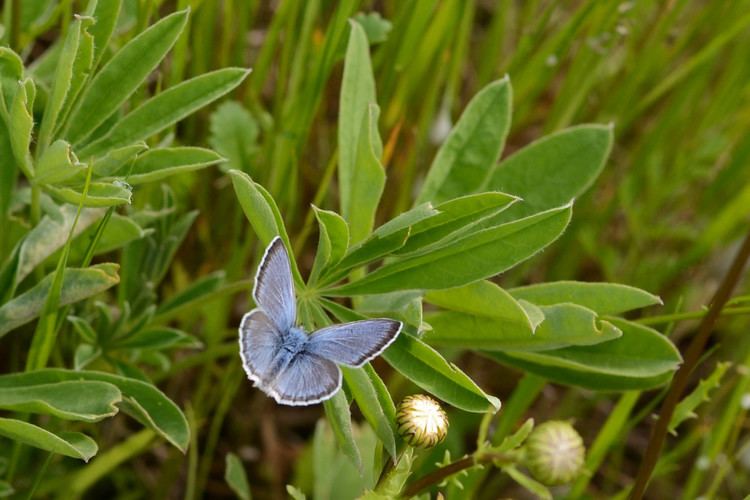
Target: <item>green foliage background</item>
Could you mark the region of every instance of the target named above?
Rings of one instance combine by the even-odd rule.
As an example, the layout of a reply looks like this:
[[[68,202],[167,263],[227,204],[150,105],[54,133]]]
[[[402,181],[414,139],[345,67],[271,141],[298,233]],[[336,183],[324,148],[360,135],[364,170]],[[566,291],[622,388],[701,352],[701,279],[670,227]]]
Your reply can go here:
[[[626,495],[648,440],[650,419],[680,358],[676,351],[691,335],[747,227],[750,204],[750,2],[675,2],[345,1],[269,2],[237,0],[4,1],[1,42],[0,57],[3,126],[0,147],[0,437],[0,496],[35,489],[39,497],[230,497],[234,494],[273,498],[285,495],[288,482],[310,497],[352,496],[375,485],[380,464],[401,446],[392,428],[393,402],[415,391],[430,391],[450,407],[451,429],[447,443],[408,462],[416,477],[434,469],[437,462],[474,451],[477,434],[507,449],[525,419],[573,418],[589,449],[586,474],[556,496],[607,498]],[[309,326],[381,314],[402,318],[411,330],[373,366],[344,372],[354,420],[343,392],[322,408],[292,409],[277,406],[247,382],[237,357],[236,326],[250,304],[252,277],[262,249],[278,233],[295,255],[301,319]],[[746,279],[725,311],[690,395],[680,403],[650,490],[655,499],[670,496],[740,498],[750,485],[744,461],[749,344],[745,334],[750,293]],[[440,488],[448,497],[549,494],[517,470],[475,469]],[[480,414],[498,400],[504,405],[488,437]]]

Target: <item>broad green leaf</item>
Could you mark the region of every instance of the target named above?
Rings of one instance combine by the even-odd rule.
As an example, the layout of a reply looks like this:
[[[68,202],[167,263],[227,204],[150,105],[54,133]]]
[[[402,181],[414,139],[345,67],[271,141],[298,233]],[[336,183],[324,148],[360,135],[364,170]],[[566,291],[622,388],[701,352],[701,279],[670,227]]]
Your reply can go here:
[[[571,204],[515,221],[468,234],[458,240],[446,242],[445,246],[426,253],[388,263],[361,279],[326,292],[331,295],[353,295],[383,293],[397,290],[414,289],[436,289],[456,287],[499,274],[536,254],[553,241],[564,231],[570,219],[572,211]]]
[[[132,193],[132,188],[127,184],[118,180],[111,182],[91,182],[88,192],[84,199],[83,193],[76,188],[66,187],[57,187],[50,185],[44,185],[43,188],[52,195],[62,201],[77,205],[83,202],[83,206],[90,207],[107,207],[131,203]]]
[[[117,284],[119,280],[117,273],[119,265],[111,263],[99,264],[84,269],[70,268],[65,270],[59,304],[61,306],[73,303],[95,295]],[[11,300],[0,307],[0,337],[12,330],[38,317],[42,311],[55,273],[51,273],[29,290]]]
[[[593,125],[582,125],[564,130],[547,136],[532,143],[501,162],[491,173],[482,190],[498,190],[521,197],[523,201],[494,218],[495,222],[510,220],[555,207],[581,195],[592,184],[603,168],[613,143],[613,131],[611,126]]]
[[[335,212],[331,211],[323,210],[313,206],[314,213],[319,225],[319,237],[318,246],[309,280],[312,283],[316,283],[321,273],[329,266],[336,265],[342,258],[345,254],[348,248],[349,236],[349,229],[345,220]]]
[[[512,94],[509,78],[505,77],[486,86],[470,101],[459,120],[438,152],[429,170],[417,202],[422,203],[427,201],[440,202],[489,189],[480,189],[501,155],[511,122]],[[520,193],[493,187],[489,190],[497,190],[519,195]],[[565,201],[546,207],[558,206],[573,198],[569,196]]]
[[[629,377],[621,375],[611,375],[604,372],[561,367],[554,364],[554,358],[549,354],[555,351],[537,352],[533,362],[525,356],[517,355],[525,353],[504,352],[497,351],[482,353],[486,356],[505,365],[516,367],[524,372],[535,374],[556,383],[578,387],[594,391],[624,391],[653,389],[665,385],[672,377],[672,371],[649,377]],[[546,363],[549,358],[553,363]]]
[[[405,245],[395,253],[399,254],[410,253],[451,237],[459,230],[465,230],[475,224],[502,211],[519,200],[516,197],[498,192],[486,192],[462,197],[447,201],[438,205],[435,209],[438,213],[432,217],[421,220],[412,225],[409,238]]]
[[[352,246],[346,256],[333,268],[332,277],[326,277],[326,283],[332,283],[344,277],[350,269],[381,259],[392,253],[403,246],[409,236],[410,227],[407,227],[381,238],[376,236],[368,239],[358,245]]]
[[[355,160],[355,166],[351,174],[351,181],[349,205],[343,205],[343,189],[342,192],[342,213],[344,217],[350,224],[350,236],[352,243],[358,243],[368,236],[372,230],[378,205],[385,185],[385,172],[380,160],[382,149],[377,124],[379,113],[377,105],[371,104],[363,119],[357,145]]]
[[[125,176],[130,169],[124,168],[132,163],[138,154],[148,149],[148,147],[145,142],[137,142],[137,143],[108,151],[105,155],[93,160],[93,173],[100,177],[107,177],[115,175]]]
[[[426,336],[425,340],[431,344],[489,351],[547,351],[564,347],[597,344],[618,338],[621,334],[620,330],[607,321],[600,321],[594,312],[574,304],[561,304],[541,307],[545,317],[534,333],[529,326],[520,324],[516,321],[509,321],[499,316],[491,316],[487,314],[444,311],[427,315],[425,321],[431,325],[432,329]]]
[[[294,255],[291,251],[292,247],[278,207],[268,191],[259,184],[255,182],[246,173],[236,170],[229,171],[236,194],[245,214],[251,224],[263,246],[267,246],[276,235],[280,236],[284,242],[289,254]],[[291,258],[291,266],[293,275],[298,286],[302,285],[303,281],[299,272],[295,259]]]
[[[357,311],[372,317],[387,316],[395,319],[399,319],[408,325],[412,325],[417,332],[423,330],[422,311],[422,291],[412,291],[394,292],[384,294],[361,296],[357,305]]]
[[[343,390],[339,390],[334,396],[323,403],[327,419],[342,450],[352,462],[361,474],[363,473],[363,466],[361,456],[353,435],[352,428],[351,415],[347,398]]]
[[[395,420],[389,418],[381,403],[375,388],[367,373],[362,369],[341,366],[343,375],[349,389],[360,410],[392,458],[396,458],[396,436]]]
[[[54,453],[87,461],[97,453],[98,448],[94,440],[83,434],[76,432],[63,432],[56,434],[29,423],[14,419],[0,418],[0,435],[9,438],[14,441]]]
[[[377,185],[356,185],[364,180],[358,170],[363,170],[371,174],[376,174],[375,166],[383,171],[379,164],[380,152],[373,149],[369,142],[372,133],[377,131],[377,114],[373,117],[369,106],[376,104],[375,85],[366,35],[361,26],[350,20],[350,33],[345,57],[339,104],[338,148],[339,152],[338,175],[340,190],[341,213],[351,226],[352,242],[356,243],[367,235],[373,223],[367,228],[370,206],[361,211],[357,210],[357,204],[361,202],[357,197],[357,190],[372,188],[379,199],[380,195]],[[370,130],[374,124],[376,130]]]
[[[117,24],[122,3],[122,0],[99,0],[90,15],[95,18],[96,22],[89,30],[94,40],[94,51],[93,66],[97,65],[104,54],[108,44]]]
[[[184,452],[189,444],[189,428],[185,417],[178,407],[165,395],[152,384],[130,378],[97,371],[78,371],[48,368],[25,373],[7,375],[0,377],[0,388],[13,387],[22,382],[28,386],[50,384],[59,382],[83,380],[104,382],[116,386],[122,394],[123,399],[120,405],[121,409],[132,416],[142,424],[154,430],[172,444]]]
[[[95,41],[89,30],[95,24],[95,20],[91,17],[82,17],[83,21],[80,34],[78,50],[73,63],[70,86],[68,89],[63,106],[56,121],[53,136],[59,135],[59,132],[66,122],[68,117],[80,94],[87,84],[92,73],[94,63]],[[97,2],[91,1],[89,6]]]
[[[111,116],[146,79],[151,72],[159,63],[174,44],[187,22],[188,10],[183,10],[172,14],[160,20],[131,40],[115,54],[97,74],[83,93],[68,119],[69,127],[63,135],[70,143],[78,145]],[[126,144],[134,142],[129,140]]]
[[[116,122],[106,135],[83,148],[80,152],[80,157],[98,156],[111,149],[125,146],[145,139],[170,126],[237,87],[250,72],[240,68],[226,68],[198,76],[161,92]]]
[[[377,237],[382,238],[405,229],[413,227],[421,222],[435,217],[440,214],[440,211],[435,209],[429,202],[417,206],[407,211],[402,213],[384,224],[375,229],[372,233],[372,237]]]
[[[4,46],[0,48],[0,96],[3,96],[0,100],[0,117],[7,118],[10,109],[18,86],[18,82],[23,79],[24,71],[24,66],[23,61],[18,54],[8,47]]]
[[[456,366],[448,362],[436,351],[420,340],[406,333],[402,332],[382,355],[389,364],[418,386],[434,395],[445,402],[465,411],[482,413],[493,407],[497,410],[500,406],[500,400],[485,393],[465,374]],[[365,319],[365,317],[332,301],[324,300],[322,305],[341,321],[353,321]]]
[[[16,83],[17,86],[9,112],[9,137],[11,146],[17,165],[24,173],[28,179],[33,178],[34,172],[29,149],[31,143],[33,124],[33,118],[31,111],[33,104],[33,95],[29,95],[28,89],[34,86],[32,78],[27,78]]]
[[[227,453],[225,459],[225,469],[224,478],[226,482],[237,496],[242,500],[250,500],[252,498],[248,481],[242,462],[238,456],[232,453]]]
[[[126,182],[134,185],[151,182],[179,173],[200,169],[223,160],[223,158],[213,151],[207,149],[194,147],[176,147],[168,148],[151,149],[138,156],[133,163],[128,175],[124,171]]]
[[[15,95],[19,80],[23,79],[24,67],[23,62],[19,56],[8,47],[0,47],[0,218],[4,219],[10,206],[12,194],[15,187],[18,170],[14,156],[11,142],[10,111]]]
[[[510,324],[527,336],[534,333],[534,327],[525,309],[507,292],[499,286],[491,282],[482,280],[460,287],[442,290],[435,290],[425,293],[425,301],[449,310],[467,314],[492,318],[500,322]]]
[[[227,159],[227,163],[221,166],[222,168],[242,170],[252,175],[257,175],[260,167],[252,164],[251,159],[258,146],[258,137],[260,130],[259,124],[250,112],[237,101],[226,101],[218,106],[211,116],[210,121],[210,135],[209,142],[212,148]]]
[[[121,401],[121,392],[113,385],[105,382],[78,380],[36,385],[24,385],[22,378],[15,378],[15,386],[0,387],[0,408],[12,411],[51,415],[62,419],[95,422],[114,415],[118,412],[116,404]]]
[[[671,434],[676,435],[676,428],[689,419],[697,418],[697,414],[693,411],[701,404],[710,401],[709,393],[720,386],[723,376],[731,365],[729,362],[721,362],[716,365],[714,370],[708,378],[701,380],[696,388],[687,396],[682,399],[676,406],[668,427],[668,430]]]
[[[634,287],[613,283],[592,283],[569,281],[561,281],[531,285],[508,290],[514,298],[526,300],[537,305],[551,305],[563,303],[575,303],[592,310],[598,314],[607,315],[618,315],[628,311],[663,303],[659,297]]]
[[[43,151],[51,141],[53,133],[70,88],[74,84],[74,66],[79,50],[79,45],[84,27],[93,23],[93,18],[79,17],[70,25],[58,59],[56,71],[51,91],[46,103],[39,133],[39,145]]]
[[[63,140],[57,140],[46,149],[36,164],[34,182],[42,184],[55,184],[62,183],[77,175],[81,175],[85,180],[86,166],[78,161],[78,159],[71,149],[70,144]]]
[[[76,207],[65,205],[60,208],[60,218],[53,218],[48,215],[43,217],[39,223],[27,234],[20,247],[19,259],[15,273],[14,283],[19,283],[27,276],[42,262],[61,248],[66,242],[76,215]],[[103,209],[83,209],[75,228],[74,237],[78,236],[87,228],[93,224],[105,214]]]
[[[580,386],[596,390],[626,390],[655,387],[669,380],[682,360],[679,352],[668,339],[655,330],[621,319],[608,317],[607,320],[623,332],[622,336],[617,339],[590,346],[577,346],[541,352],[528,352],[512,351],[488,353],[489,356],[502,362],[536,373],[556,382]]]

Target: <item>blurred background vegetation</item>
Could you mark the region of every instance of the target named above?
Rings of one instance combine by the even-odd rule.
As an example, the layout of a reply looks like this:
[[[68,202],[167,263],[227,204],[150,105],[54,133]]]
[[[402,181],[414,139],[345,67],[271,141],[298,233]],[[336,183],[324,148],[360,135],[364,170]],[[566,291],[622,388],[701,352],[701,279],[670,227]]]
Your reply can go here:
[[[253,388],[242,373],[236,350],[236,325],[249,303],[248,293],[259,248],[224,173],[229,167],[244,170],[271,191],[281,205],[303,274],[311,267],[316,240],[310,206],[334,207],[338,94],[349,18],[359,19],[371,42],[388,179],[379,217],[384,221],[409,207],[436,150],[470,97],[489,82],[509,74],[513,84],[513,125],[504,156],[547,133],[578,123],[614,123],[615,147],[602,176],[576,206],[571,227],[548,251],[501,278],[502,286],[563,279],[614,281],[637,286],[662,296],[665,307],[647,311],[682,346],[725,271],[749,222],[750,204],[750,1],[525,1],[455,0],[383,1],[127,0],[113,45],[120,45],[162,15],[190,6],[189,26],[165,65],[153,76],[152,93],[209,70],[232,65],[254,68],[251,75],[232,97],[183,121],[174,132],[178,143],[211,146],[230,160],[220,167],[174,177],[169,182],[181,211],[200,211],[157,293],[164,300],[194,282],[220,270],[231,287],[220,288],[203,307],[173,311],[172,322],[199,337],[206,347],[201,353],[187,352],[160,379],[162,389],[187,410],[194,433],[188,456],[141,438],[119,417],[102,438],[112,443],[108,470],[75,473],[97,479],[86,484],[91,498],[219,497],[232,495],[223,479],[225,453],[234,451],[244,462],[255,498],[282,498],[287,482],[312,492],[311,442],[321,408],[282,408]],[[698,419],[669,440],[650,491],[652,498],[706,494],[739,499],[750,489],[745,391],[750,390],[748,319],[749,287],[746,279],[737,290],[731,316],[722,320],[700,372],[710,374],[719,359],[734,362]],[[500,426],[515,426],[521,417],[573,418],[589,447],[615,416],[624,420],[602,450],[601,467],[572,492],[598,498],[610,498],[631,482],[647,443],[651,413],[663,395],[658,391],[607,395],[545,384],[476,357],[455,353],[455,361],[487,391],[507,402],[518,382],[535,387],[528,401],[510,406],[520,413],[501,417]],[[86,1],[22,1],[17,24],[4,18],[5,38],[30,63],[59,39],[73,13],[83,11]],[[422,460],[427,468],[441,460],[446,446],[455,458],[473,445],[479,417],[453,412],[449,442]],[[464,479],[463,492],[450,485],[454,498],[475,494],[481,498],[523,495],[493,475],[475,474]],[[133,204],[160,206],[161,187],[151,185],[136,192]],[[380,364],[395,400],[415,390]],[[317,489],[340,480],[340,458],[315,480]],[[0,360],[10,360],[18,346],[2,346]],[[54,463],[42,491],[54,491],[55,478]]]

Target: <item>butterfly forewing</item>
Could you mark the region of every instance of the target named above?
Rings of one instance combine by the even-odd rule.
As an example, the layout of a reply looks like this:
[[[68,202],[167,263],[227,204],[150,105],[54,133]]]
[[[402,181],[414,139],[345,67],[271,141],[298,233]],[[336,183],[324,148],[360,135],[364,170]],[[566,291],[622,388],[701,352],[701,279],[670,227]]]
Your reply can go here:
[[[260,385],[271,379],[275,376],[274,370],[277,365],[276,361],[283,342],[283,335],[274,323],[262,310],[254,309],[243,317],[240,327],[240,353],[244,368],[250,379]]]
[[[289,405],[308,405],[318,403],[330,398],[340,389],[342,376],[340,369],[331,361],[309,353],[300,353],[292,359],[286,367],[267,387],[267,392],[279,403]]]
[[[386,319],[370,319],[365,320],[329,326],[316,331],[312,335],[307,345],[307,349],[309,353],[325,358],[339,364],[343,364],[355,367],[361,366],[381,353],[395,340],[402,328],[402,322]]]
[[[256,304],[266,312],[268,316],[276,325],[281,332],[285,332],[294,325],[296,317],[296,307],[294,287],[288,254],[281,238],[277,236],[270,243],[260,264],[257,272],[253,294]]]

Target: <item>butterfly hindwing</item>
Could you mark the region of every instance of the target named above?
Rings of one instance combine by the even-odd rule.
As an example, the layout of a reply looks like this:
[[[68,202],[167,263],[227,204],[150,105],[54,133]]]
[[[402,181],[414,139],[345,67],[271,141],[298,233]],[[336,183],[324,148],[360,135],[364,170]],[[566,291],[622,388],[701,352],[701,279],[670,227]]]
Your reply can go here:
[[[358,368],[384,351],[396,338],[402,329],[402,322],[388,319],[369,319],[329,326],[313,332],[307,345],[309,352],[339,364],[343,364]]]
[[[283,335],[265,312],[259,309],[255,309],[244,315],[240,325],[239,332],[240,354],[243,366],[249,378],[260,385],[273,378],[279,352],[283,343]]]
[[[341,370],[331,361],[307,352],[302,352],[293,357],[289,363],[265,389],[278,403],[295,406],[316,404],[330,398],[340,389],[342,381]]]
[[[253,297],[257,305],[265,311],[281,332],[285,332],[295,324],[296,316],[296,307],[295,294],[288,254],[281,238],[276,236],[269,245],[259,266],[253,291]]]

